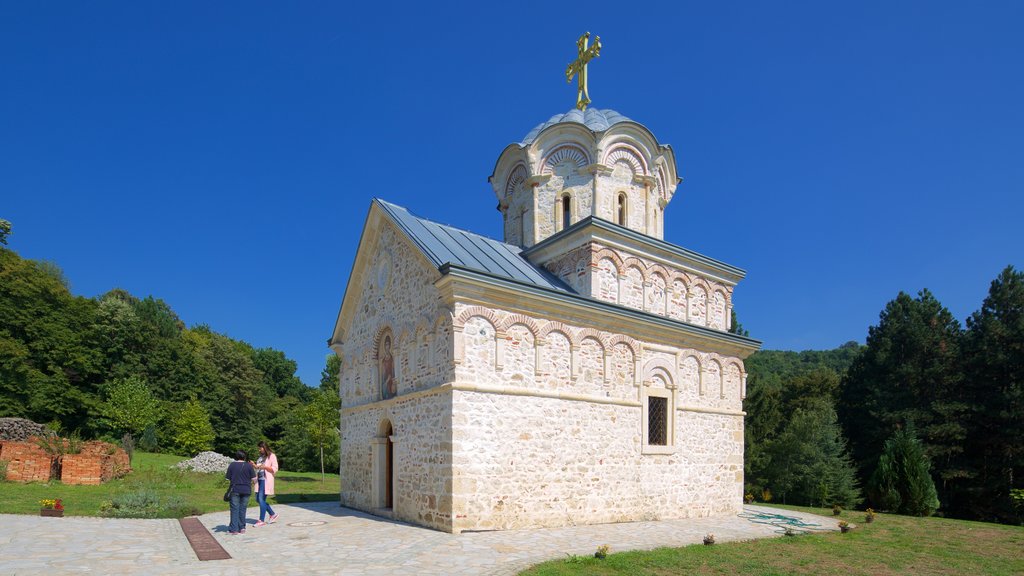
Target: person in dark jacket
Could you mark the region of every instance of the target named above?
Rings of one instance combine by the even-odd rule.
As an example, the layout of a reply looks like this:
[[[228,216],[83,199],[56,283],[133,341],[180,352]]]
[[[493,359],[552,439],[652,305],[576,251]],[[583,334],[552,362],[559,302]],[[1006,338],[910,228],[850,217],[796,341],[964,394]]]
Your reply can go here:
[[[256,476],[256,472],[252,465],[247,461],[247,454],[240,450],[235,453],[235,461],[229,464],[225,477],[230,481],[230,513],[229,534],[234,535],[245,533],[247,505],[252,492],[252,483]]]

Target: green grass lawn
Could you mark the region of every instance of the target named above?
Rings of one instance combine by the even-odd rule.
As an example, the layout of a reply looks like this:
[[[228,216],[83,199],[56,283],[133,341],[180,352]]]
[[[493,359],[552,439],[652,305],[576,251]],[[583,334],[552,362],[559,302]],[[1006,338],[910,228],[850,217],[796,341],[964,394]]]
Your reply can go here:
[[[844,512],[841,517],[858,526],[848,534],[830,533],[703,546],[699,544],[682,548],[665,548],[647,552],[612,553],[605,560],[577,557],[543,563],[523,572],[520,576],[587,575],[669,575],[686,574],[734,576],[738,574],[767,576],[836,574],[847,575],[962,575],[1024,575],[1024,528],[938,518],[921,518],[879,514],[873,523],[865,524],[863,512]],[[787,507],[831,517],[831,509]]]
[[[61,498],[65,507],[65,514],[75,516],[100,516],[103,504],[114,500],[136,497],[143,493],[168,505],[154,509],[153,515],[160,517],[172,517],[227,510],[227,504],[221,499],[228,483],[221,474],[206,474],[173,470],[169,466],[185,458],[171,455],[136,452],[133,461],[133,472],[123,478],[98,486],[79,486],[65,485],[59,482],[22,484],[10,482],[0,482],[0,513],[39,514],[39,500]],[[271,504],[313,501],[338,501],[340,489],[340,477],[336,474],[327,474],[323,483],[319,473],[299,473],[282,470],[276,477],[276,499],[270,498]],[[255,498],[249,502],[255,506]]]

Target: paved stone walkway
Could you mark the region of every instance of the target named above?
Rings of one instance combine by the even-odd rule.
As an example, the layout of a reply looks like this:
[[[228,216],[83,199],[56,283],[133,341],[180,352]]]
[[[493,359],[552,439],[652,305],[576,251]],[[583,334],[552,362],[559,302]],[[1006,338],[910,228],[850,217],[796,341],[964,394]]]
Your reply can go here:
[[[510,575],[541,561],[564,557],[568,554],[591,555],[599,545],[608,544],[613,552],[700,543],[705,534],[714,533],[718,542],[778,536],[778,529],[737,516],[720,518],[659,521],[453,535],[377,518],[327,502],[296,505],[276,505],[281,521],[258,529],[251,524],[259,510],[250,508],[247,534],[235,536],[227,534],[228,511],[199,517],[232,556],[231,560],[198,562],[176,520],[138,520],[73,517],[57,519],[23,515],[0,515],[0,574],[170,574],[215,575],[268,573],[279,574],[403,575]],[[827,530],[837,530],[836,522],[830,518],[758,506],[746,508],[753,512],[770,512],[796,517]]]

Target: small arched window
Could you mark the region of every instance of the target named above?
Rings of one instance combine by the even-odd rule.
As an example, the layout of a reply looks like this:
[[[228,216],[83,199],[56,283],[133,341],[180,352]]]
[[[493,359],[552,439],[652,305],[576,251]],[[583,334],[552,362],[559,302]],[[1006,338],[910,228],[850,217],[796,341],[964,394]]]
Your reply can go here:
[[[568,193],[562,196],[562,224],[561,229],[564,230],[568,228],[571,224],[571,197]]]
[[[626,225],[627,209],[627,199],[625,193],[620,193],[617,198],[617,208],[616,212],[617,224],[624,226]]]

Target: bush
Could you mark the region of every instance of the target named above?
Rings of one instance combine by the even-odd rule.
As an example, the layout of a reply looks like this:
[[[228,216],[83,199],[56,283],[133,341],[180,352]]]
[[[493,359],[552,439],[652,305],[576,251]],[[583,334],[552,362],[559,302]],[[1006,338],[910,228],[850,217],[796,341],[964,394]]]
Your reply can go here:
[[[8,462],[4,460],[0,460],[0,481],[5,481],[7,476]]]
[[[103,503],[100,510],[101,516],[116,518],[178,518],[198,513],[194,507],[188,505],[180,496],[169,496],[162,498],[152,490],[146,489],[139,489],[114,496],[113,500]]]
[[[925,516],[931,515],[939,506],[936,489],[930,474],[930,462],[924,452],[921,442],[917,439],[912,426],[898,430],[886,441],[876,469],[869,482],[869,493],[873,504],[882,509],[906,515]]]

